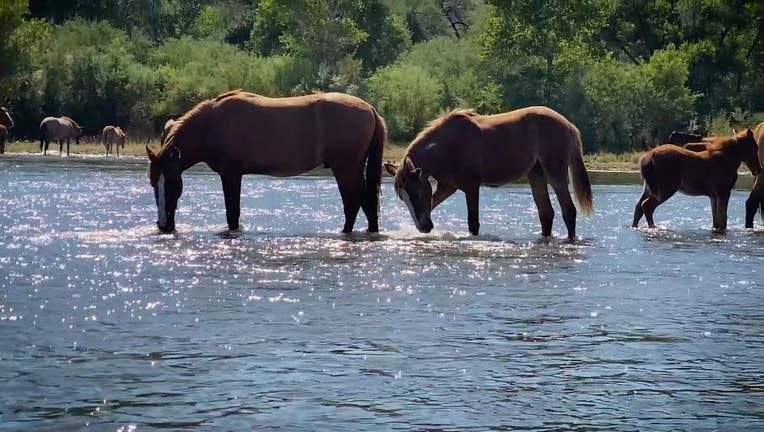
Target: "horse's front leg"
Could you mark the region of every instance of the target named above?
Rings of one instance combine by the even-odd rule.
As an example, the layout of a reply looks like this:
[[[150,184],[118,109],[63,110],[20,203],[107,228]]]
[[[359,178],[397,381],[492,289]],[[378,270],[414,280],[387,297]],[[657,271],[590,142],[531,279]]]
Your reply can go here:
[[[226,217],[229,230],[233,231],[239,229],[241,187],[242,179],[242,175],[225,175],[220,174],[223,188],[226,211]]]
[[[764,174],[760,174],[756,176],[752,190],[746,202],[745,228],[753,228],[753,221],[756,213],[760,206],[764,206]],[[764,218],[764,213],[762,215]]]
[[[725,191],[720,194],[716,201],[717,211],[717,222],[715,227],[718,232],[722,233],[726,231],[727,226],[728,214],[728,204],[730,197],[730,191]]]
[[[453,187],[452,185],[441,182],[437,182],[436,191],[433,193],[431,206],[431,210],[433,210],[441,203],[456,192],[457,188]]]
[[[63,153],[63,140],[59,140],[60,154],[61,156]]]
[[[471,187],[463,189],[466,199],[468,218],[468,228],[471,235],[479,235],[479,184]]]

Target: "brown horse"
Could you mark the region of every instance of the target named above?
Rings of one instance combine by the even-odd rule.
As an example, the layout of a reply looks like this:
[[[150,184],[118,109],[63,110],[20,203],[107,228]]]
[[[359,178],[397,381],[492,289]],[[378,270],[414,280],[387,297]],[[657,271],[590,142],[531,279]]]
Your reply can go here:
[[[106,150],[106,156],[108,156],[113,147],[116,152],[116,156],[119,156],[119,145],[124,149],[126,139],[126,135],[123,130],[119,127],[109,125],[105,127],[102,132],[102,143]]]
[[[286,98],[270,98],[240,91],[232,91],[198,104],[175,122],[159,151],[155,152],[148,148],[150,182],[154,189],[158,213],[158,228],[167,233],[175,229],[174,215],[182,189],[181,172],[200,162],[205,162],[222,180],[228,226],[231,231],[239,229],[241,183],[243,174],[262,174],[281,177],[299,175],[323,164],[332,169],[338,185],[344,208],[345,220],[343,232],[348,233],[352,231],[359,209],[363,209],[369,223],[368,232],[377,232],[382,153],[386,135],[385,123],[371,105],[353,96],[337,93],[318,94]]]
[[[12,118],[8,110],[4,107],[0,107],[0,154],[4,154],[7,140],[9,135],[9,130],[14,127],[14,123]]]
[[[764,173],[760,173],[756,176],[752,190],[746,202],[746,211],[745,228],[753,228],[753,221],[757,210],[760,210],[763,219],[764,217]],[[758,146],[758,159],[760,164],[764,167],[764,121],[754,128],[754,137]]]
[[[163,128],[161,132],[161,140],[164,144],[164,142],[172,127],[175,123],[175,119],[168,119],[165,123]]]
[[[637,227],[642,215],[646,217],[649,227],[654,228],[653,213],[657,207],[679,191],[692,196],[708,196],[711,201],[713,225],[714,230],[721,232],[726,231],[728,200],[737,178],[738,167],[744,162],[755,176],[762,170],[757,157],[757,147],[752,131],[748,129],[729,137],[718,137],[703,143],[705,150],[695,151],[671,144],[664,144],[645,153],[640,160],[640,170],[645,183],[644,191],[635,207],[633,222],[633,227]]]
[[[67,155],[69,155],[70,145],[70,140],[74,139],[76,144],[79,144],[79,140],[82,135],[82,128],[75,121],[68,117],[64,116],[60,117],[47,117],[42,120],[40,124],[40,151],[46,154],[50,141],[59,141],[60,153],[62,155],[63,143],[64,139],[67,144]]]
[[[395,191],[407,206],[419,231],[427,233],[432,230],[431,211],[458,189],[466,195],[469,231],[473,236],[479,233],[479,186],[502,186],[527,174],[538,211],[543,236],[551,236],[554,213],[546,186],[550,183],[557,194],[570,240],[575,238],[576,216],[577,212],[568,188],[568,171],[572,176],[573,187],[581,211],[587,214],[593,210],[590,181],[583,161],[581,137],[577,128],[560,114],[548,108],[539,106],[526,108],[496,115],[482,116],[470,110],[456,110],[434,121],[418,135],[408,148],[401,167],[386,163],[386,169],[395,176]],[[429,181],[430,176],[438,182],[434,194]]]

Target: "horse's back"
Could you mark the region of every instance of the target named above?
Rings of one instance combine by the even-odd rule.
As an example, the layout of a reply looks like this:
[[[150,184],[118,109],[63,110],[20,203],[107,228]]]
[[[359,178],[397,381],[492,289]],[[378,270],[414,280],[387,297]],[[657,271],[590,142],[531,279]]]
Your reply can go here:
[[[293,175],[313,168],[323,163],[332,165],[361,163],[374,134],[376,122],[374,110],[369,104],[355,97],[336,93],[317,94],[284,98],[271,98],[245,92],[235,92],[222,95],[213,101],[209,113],[207,123],[208,139],[215,141],[214,145],[225,159],[234,160],[247,172],[275,175]]]

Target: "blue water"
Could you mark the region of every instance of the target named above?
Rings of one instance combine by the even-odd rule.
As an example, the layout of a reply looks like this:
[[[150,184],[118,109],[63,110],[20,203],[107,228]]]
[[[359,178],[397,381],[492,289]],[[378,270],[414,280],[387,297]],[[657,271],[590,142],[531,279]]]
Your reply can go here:
[[[247,176],[243,188],[242,234],[225,233],[224,205],[218,178],[201,169],[185,174],[176,235],[159,235],[154,228],[156,210],[143,166],[125,159],[0,157],[0,430],[286,430],[290,431],[361,430],[761,430],[764,423],[764,258],[764,229],[743,229],[745,190],[735,190],[730,207],[730,231],[725,235],[712,235],[709,200],[678,195],[656,210],[657,230],[630,228],[633,206],[642,189],[638,184],[595,184],[595,216],[579,219],[580,241],[570,246],[558,211],[555,240],[543,241],[528,186],[481,190],[481,237],[468,237],[463,195],[456,194],[433,213],[434,233],[419,235],[386,178],[379,236],[367,236],[362,215],[352,237],[339,234],[343,220],[339,196],[332,177],[310,176],[286,179]]]

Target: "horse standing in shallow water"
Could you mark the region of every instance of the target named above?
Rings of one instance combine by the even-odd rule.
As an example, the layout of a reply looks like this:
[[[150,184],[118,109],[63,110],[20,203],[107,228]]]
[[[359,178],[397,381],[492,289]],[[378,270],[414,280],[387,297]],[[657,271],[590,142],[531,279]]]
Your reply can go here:
[[[104,127],[102,134],[102,142],[106,150],[106,156],[108,156],[113,147],[116,152],[116,156],[119,156],[119,145],[124,149],[126,139],[126,135],[123,130],[119,127],[109,126]]]
[[[69,155],[70,145],[70,140],[74,139],[76,144],[79,144],[79,140],[82,135],[82,128],[75,121],[68,117],[64,116],[58,118],[54,117],[45,117],[40,124],[40,151],[46,154],[50,141],[58,141],[60,148],[60,156],[62,153],[63,145],[63,141],[66,140],[67,148],[67,156]]]
[[[576,211],[568,187],[568,171],[572,176],[572,183],[580,209],[585,214],[591,213],[593,208],[590,181],[583,160],[581,139],[578,129],[560,114],[546,107],[530,107],[496,115],[482,116],[468,110],[456,110],[434,121],[418,135],[408,148],[401,166],[386,164],[386,168],[395,178],[396,193],[405,202],[419,231],[427,233],[433,229],[430,211],[458,190],[462,190],[466,195],[469,231],[473,236],[479,233],[479,189],[481,185],[500,186],[527,175],[538,211],[543,236],[551,236],[554,213],[546,186],[551,183],[560,204],[570,240],[576,238]],[[438,182],[434,194],[429,181],[430,176]]]
[[[4,154],[7,140],[9,135],[9,130],[14,127],[14,122],[8,111],[5,107],[0,107],[0,154]]]
[[[729,198],[737,178],[737,169],[744,162],[755,176],[762,170],[757,157],[757,147],[752,131],[748,129],[730,137],[718,137],[704,142],[705,150],[696,151],[671,144],[664,144],[645,153],[640,160],[640,170],[645,183],[644,190],[635,207],[632,227],[636,227],[644,214],[650,228],[654,227],[653,213],[657,207],[679,191],[692,196],[708,196],[711,200],[713,227],[715,231],[725,232],[727,225],[727,210]]]
[[[745,228],[753,228],[753,220],[758,209],[763,219],[764,217],[764,173],[760,173],[756,176],[752,190],[746,202],[746,211]],[[764,121],[755,127],[753,133],[758,146],[758,159],[760,164],[764,167]]]
[[[158,226],[161,231],[170,232],[175,230],[174,216],[182,189],[181,172],[200,162],[204,162],[221,177],[229,230],[239,229],[241,183],[243,174],[262,174],[281,177],[298,175],[324,164],[332,169],[338,185],[344,208],[345,220],[343,232],[348,233],[352,231],[359,209],[363,209],[369,223],[369,232],[377,232],[383,146],[386,138],[386,128],[383,120],[371,105],[353,96],[337,93],[318,94],[287,98],[269,98],[246,92],[232,91],[198,104],[173,124],[160,150],[156,153],[147,146],[150,182],[154,190],[158,213]]]

